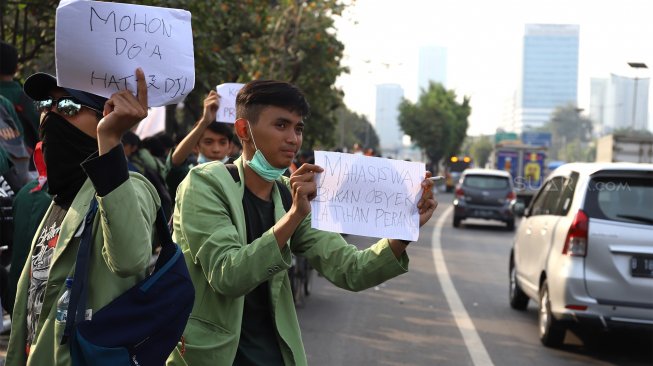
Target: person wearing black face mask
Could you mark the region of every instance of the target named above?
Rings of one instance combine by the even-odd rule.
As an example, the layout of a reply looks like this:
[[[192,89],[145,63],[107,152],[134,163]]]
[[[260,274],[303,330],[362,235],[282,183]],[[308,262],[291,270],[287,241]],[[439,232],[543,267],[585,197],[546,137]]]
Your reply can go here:
[[[56,317],[57,301],[65,290],[64,284],[73,274],[79,237],[78,229],[94,197],[98,203],[98,212],[95,218],[88,279],[87,312],[92,314],[145,277],[150,257],[153,226],[160,202],[153,186],[140,174],[128,172],[126,159],[120,141],[121,135],[135,125],[147,115],[147,88],[142,69],[136,71],[137,85],[136,96],[127,90],[116,93],[108,99],[74,89],[58,87],[56,77],[42,73],[33,74],[25,82],[24,89],[27,95],[34,99],[41,114],[39,133],[43,143],[43,153],[47,168],[49,191],[55,198],[38,229],[18,283],[6,363],[14,365],[35,364],[70,365],[68,345],[59,345],[63,329]]]

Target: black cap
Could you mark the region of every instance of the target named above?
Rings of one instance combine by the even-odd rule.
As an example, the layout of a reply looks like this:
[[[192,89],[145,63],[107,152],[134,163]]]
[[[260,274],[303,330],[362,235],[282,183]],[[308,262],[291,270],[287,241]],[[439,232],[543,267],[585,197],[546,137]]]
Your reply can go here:
[[[56,77],[46,73],[36,73],[26,78],[23,88],[26,94],[31,98],[36,101],[44,100],[50,97],[50,93],[54,88],[58,87]],[[107,98],[102,97],[97,95],[74,89],[68,88],[62,88],[73,97],[81,102],[82,104],[102,112]]]

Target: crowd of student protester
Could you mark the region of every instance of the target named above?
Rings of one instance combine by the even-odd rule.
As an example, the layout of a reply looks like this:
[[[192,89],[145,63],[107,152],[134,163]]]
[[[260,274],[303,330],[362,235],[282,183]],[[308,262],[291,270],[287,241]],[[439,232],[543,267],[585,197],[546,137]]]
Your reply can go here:
[[[304,126],[310,106],[299,88],[281,81],[251,81],[237,95],[235,125],[215,122],[220,96],[212,90],[204,100],[202,117],[185,136],[176,142],[164,133],[142,139],[131,130],[147,115],[148,98],[144,70],[136,69],[137,92],[119,91],[107,99],[83,91],[60,87],[55,76],[39,73],[28,77],[23,87],[13,79],[18,67],[16,49],[3,42],[0,70],[0,249],[1,305],[19,323],[12,330],[7,360],[13,364],[67,364],[71,363],[55,319],[54,303],[66,290],[64,284],[77,269],[74,241],[88,231],[91,248],[88,305],[100,309],[144,278],[150,257],[155,218],[159,209],[174,221],[174,238],[181,248],[197,296],[182,337],[166,363],[170,365],[275,365],[307,363],[287,274],[293,253],[306,257],[313,267],[335,285],[353,291],[363,290],[408,271],[407,240],[386,238],[361,251],[346,242],[341,235],[311,228],[309,203],[317,194],[315,175],[324,170],[313,163],[311,153],[300,153]],[[426,179],[420,183],[423,193],[417,204],[420,228],[430,219],[437,205],[431,190],[433,183]],[[84,212],[98,206],[89,230],[84,223]],[[353,153],[372,155],[355,146]]]

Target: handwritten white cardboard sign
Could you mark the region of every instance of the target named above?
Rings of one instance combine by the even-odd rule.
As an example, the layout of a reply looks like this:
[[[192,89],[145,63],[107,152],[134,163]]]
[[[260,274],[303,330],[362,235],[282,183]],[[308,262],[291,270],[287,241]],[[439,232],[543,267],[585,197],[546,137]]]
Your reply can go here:
[[[244,85],[241,83],[225,83],[217,86],[217,92],[220,97],[219,107],[217,112],[216,119],[218,122],[235,123],[236,115],[236,98],[237,94]]]
[[[184,10],[96,1],[62,1],[57,8],[55,38],[56,70],[59,86],[73,88],[108,97],[118,91],[127,89],[135,93],[136,87],[135,71],[139,66],[144,70],[148,87],[148,103],[150,107],[179,103],[193,89],[195,81],[193,43],[190,12]]]
[[[325,170],[316,176],[318,190],[316,198],[311,201],[312,211],[312,227],[323,230],[373,237],[381,237],[417,241],[419,234],[419,214],[416,206],[421,194],[421,183],[425,176],[425,167],[424,163],[410,162],[358,155],[321,151],[315,151],[315,163]]]

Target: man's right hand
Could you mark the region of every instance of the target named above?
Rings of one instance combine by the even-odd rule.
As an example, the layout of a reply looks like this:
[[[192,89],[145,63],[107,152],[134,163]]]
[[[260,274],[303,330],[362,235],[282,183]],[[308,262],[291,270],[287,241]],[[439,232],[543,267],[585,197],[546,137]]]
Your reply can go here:
[[[203,114],[199,124],[206,126],[215,121],[216,121],[217,112],[219,107],[219,101],[220,97],[215,90],[212,90],[204,100],[203,109]]]
[[[290,179],[293,202],[292,210],[302,218],[309,214],[311,211],[310,201],[316,197],[317,193],[317,185],[315,181],[315,177],[316,173],[320,173],[324,170],[319,166],[305,163],[291,175]]]

